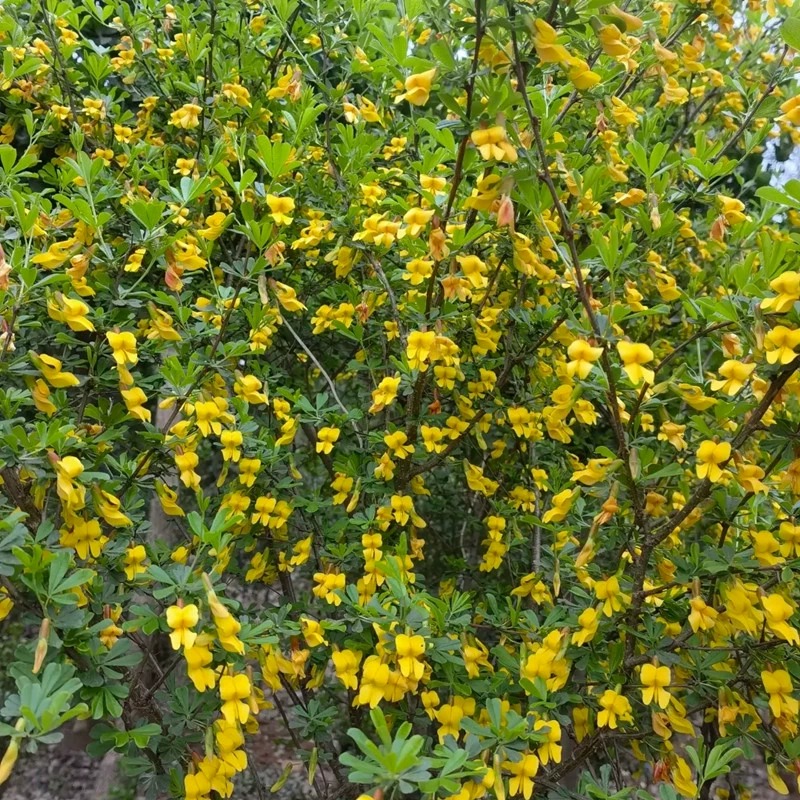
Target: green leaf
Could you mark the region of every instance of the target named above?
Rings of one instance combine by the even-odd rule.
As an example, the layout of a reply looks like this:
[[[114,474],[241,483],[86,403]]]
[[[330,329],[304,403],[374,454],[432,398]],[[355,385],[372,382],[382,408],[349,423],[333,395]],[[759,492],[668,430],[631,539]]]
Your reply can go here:
[[[800,18],[794,17],[788,17],[781,26],[780,31],[781,36],[784,42],[796,51],[800,51]]]

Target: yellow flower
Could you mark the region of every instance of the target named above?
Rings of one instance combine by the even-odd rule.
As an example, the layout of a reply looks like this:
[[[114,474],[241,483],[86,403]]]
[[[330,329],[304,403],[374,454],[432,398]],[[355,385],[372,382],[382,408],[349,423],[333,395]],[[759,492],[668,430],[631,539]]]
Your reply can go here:
[[[312,591],[315,596],[323,599],[328,603],[338,607],[342,602],[341,597],[338,593],[339,590],[344,590],[346,585],[346,577],[344,573],[333,571],[324,573],[318,572],[313,575],[313,580],[317,585],[312,588]]]
[[[295,202],[293,198],[286,196],[277,196],[268,194],[266,198],[267,204],[271,212],[270,217],[280,226],[286,226],[292,223],[294,218],[289,215],[295,210]]]
[[[238,375],[234,384],[234,392],[237,397],[252,404],[267,404],[267,395],[261,391],[262,387],[262,383],[255,375]]]
[[[557,721],[551,720],[537,719],[534,724],[534,731],[544,733],[547,737],[546,741],[540,744],[538,749],[537,754],[542,765],[546,765],[551,761],[556,764],[561,762],[562,748],[560,744],[562,733],[560,725]]]
[[[584,707],[575,707],[572,712],[572,716],[574,725],[574,730],[577,741],[580,742],[587,736],[590,731],[589,718],[589,709]]]
[[[182,647],[187,648],[192,647],[198,635],[191,630],[199,622],[199,611],[195,603],[187,605],[173,605],[167,608],[166,614],[167,624],[172,630],[170,634],[171,645],[174,650],[178,650]]]
[[[206,227],[197,231],[198,235],[204,239],[212,241],[217,239],[223,232],[225,223],[227,219],[227,214],[223,212],[217,212],[206,217],[205,222]]]
[[[67,388],[79,385],[79,380],[73,373],[62,371],[62,362],[54,357],[44,354],[40,355],[33,353],[31,358],[48,383],[55,388]]]
[[[330,454],[333,450],[333,446],[338,440],[340,436],[340,429],[335,427],[323,427],[317,432],[316,453]]]
[[[739,484],[748,492],[757,493],[766,493],[769,489],[762,481],[765,476],[765,471],[760,467],[754,464],[748,464],[742,463],[737,466],[736,479]]]
[[[130,415],[135,418],[145,422],[151,422],[151,411],[143,406],[148,400],[143,390],[137,387],[127,389],[121,389],[120,393]]]
[[[73,548],[81,559],[88,559],[90,555],[94,558],[98,558],[108,540],[102,533],[99,522],[81,517],[72,517],[68,525],[60,530],[60,542],[63,546]]]
[[[279,302],[283,309],[289,312],[294,312],[306,310],[306,306],[298,300],[295,289],[285,284],[273,280],[273,288]]]
[[[614,58],[625,66],[629,72],[635,70],[638,64],[631,56],[639,48],[639,42],[636,38],[623,34],[617,26],[612,23],[601,27],[597,32],[601,47],[604,53]]]
[[[124,566],[126,577],[128,581],[133,581],[137,575],[146,571],[146,567],[143,563],[147,557],[144,545],[137,545],[127,549],[125,557]]]
[[[712,607],[707,605],[703,599],[699,597],[693,597],[690,601],[691,611],[688,618],[689,623],[693,631],[703,630],[704,631],[712,629],[716,623],[718,612]]]
[[[578,623],[581,627],[581,629],[573,633],[571,639],[572,644],[581,646],[592,640],[597,632],[599,623],[598,612],[592,607],[588,607],[578,616]]]
[[[182,176],[187,177],[191,175],[196,166],[196,159],[192,158],[176,158],[175,167],[173,170],[173,174],[179,174]]]
[[[630,596],[622,592],[617,576],[611,576],[610,578],[595,582],[593,589],[597,599],[603,603],[602,612],[607,617],[611,617],[613,613],[621,611],[630,601]]]
[[[414,74],[407,77],[404,84],[405,92],[401,94],[395,99],[395,103],[399,103],[406,99],[410,104],[417,106],[422,106],[426,104],[428,100],[432,84],[437,70],[434,68],[423,72]]]
[[[199,126],[199,117],[202,112],[202,107],[194,103],[184,104],[184,105],[172,113],[170,117],[170,124],[184,129],[191,129]]]
[[[132,524],[131,520],[121,511],[121,503],[120,499],[97,487],[93,487],[92,493],[93,493],[95,509],[107,524],[113,527],[125,527]]]
[[[788,624],[788,621],[794,613],[794,609],[780,594],[774,593],[761,598],[761,603],[764,610],[765,620],[769,628],[775,635],[791,644],[800,644],[800,636],[795,628]]]
[[[711,380],[711,387],[712,391],[722,391],[729,396],[733,396],[739,392],[747,381],[755,368],[755,364],[746,364],[736,360],[727,360],[720,366],[719,373],[722,380]]]
[[[79,300],[66,297],[57,291],[47,304],[48,315],[54,320],[66,323],[71,330],[78,332],[91,332],[95,330],[93,323],[88,318],[89,306]]]
[[[584,340],[577,339],[569,345],[567,352],[570,360],[567,364],[567,375],[572,378],[577,375],[579,379],[583,380],[587,378],[592,369],[594,363],[601,357],[603,350],[599,347],[594,347]]]
[[[161,506],[165,514],[169,516],[185,516],[185,512],[180,507],[177,502],[178,498],[177,493],[171,488],[161,481],[157,481],[155,485],[156,492]]]
[[[413,331],[408,335],[406,355],[411,369],[418,369],[423,372],[427,369],[428,363],[435,340],[436,336],[435,331],[420,332],[422,331]]]
[[[313,619],[306,617],[301,617],[300,622],[302,633],[309,647],[313,648],[327,643],[323,633],[322,628],[319,622]]]
[[[788,270],[770,282],[770,288],[778,294],[774,297],[764,299],[761,303],[762,310],[770,310],[774,313],[786,313],[792,309],[796,301],[800,299],[800,272]]]
[[[698,411],[702,411],[706,410],[717,403],[716,399],[704,395],[700,387],[682,383],[678,385],[678,389],[683,400],[692,408]]]
[[[774,328],[767,333],[765,339],[766,356],[768,363],[773,364],[778,363],[785,365],[791,362],[797,355],[794,351],[800,344],[800,330],[792,330],[784,326],[780,325]]]
[[[424,666],[423,659],[425,651],[425,639],[420,635],[399,634],[395,640],[395,645],[398,665],[401,673],[404,677],[419,681],[424,673]]]
[[[106,333],[106,338],[112,349],[112,354],[115,361],[119,366],[134,365],[137,363],[138,359],[136,348],[136,340],[134,334],[129,332],[118,332],[110,331]]]
[[[65,507],[72,511],[80,510],[85,505],[85,487],[75,481],[84,471],[84,464],[76,456],[67,456],[57,461],[54,467],[57,477],[57,493]]]
[[[371,655],[364,661],[358,697],[356,699],[356,705],[369,705],[371,709],[376,707],[384,697],[390,678],[390,670],[388,664],[382,662],[381,657],[377,655]]]
[[[222,95],[237,105],[246,108],[250,108],[250,94],[247,88],[237,83],[226,83],[222,85]]]
[[[0,785],[6,782],[10,776],[18,757],[21,739],[18,737],[12,737],[0,761]],[[17,723],[16,727],[17,731],[24,731],[25,727],[25,720],[21,717]]]
[[[711,440],[705,440],[700,444],[697,453],[696,475],[701,479],[707,478],[714,483],[719,482],[723,475],[723,465],[731,458],[731,445],[727,442],[715,442]]]
[[[654,356],[653,352],[647,344],[621,341],[616,346],[622,361],[625,373],[635,386],[645,382],[652,385],[654,381],[654,371],[643,366],[653,360]]]
[[[14,606],[14,602],[8,594],[8,590],[4,587],[0,587],[0,621],[4,620],[11,612]]]
[[[773,715],[777,718],[784,716],[791,718],[796,718],[800,709],[800,704],[792,695],[793,687],[790,675],[786,670],[779,669],[775,670],[765,670],[760,673],[764,687],[769,697],[769,705]]]
[[[222,456],[224,461],[231,461],[235,463],[239,461],[241,456],[241,447],[243,440],[243,436],[241,431],[231,430],[224,430],[220,435],[220,443],[222,446]]]
[[[420,434],[422,438],[425,449],[429,452],[440,453],[446,449],[446,444],[442,441],[444,437],[444,432],[441,428],[425,425],[420,425]]]
[[[642,685],[642,700],[647,706],[656,703],[661,709],[666,709],[670,702],[671,696],[666,687],[670,686],[671,672],[667,666],[660,666],[650,663],[642,666],[640,677]]]
[[[744,212],[745,207],[741,200],[723,195],[718,195],[717,199],[720,206],[722,215],[728,225],[735,225],[750,219]]]
[[[363,654],[359,651],[346,649],[339,651],[334,651],[331,656],[337,677],[346,688],[353,690],[358,689],[358,669]]]
[[[567,76],[570,82],[580,91],[584,91],[589,89],[600,83],[601,77],[599,74],[591,70],[588,63],[582,59],[577,57],[569,57],[568,61]]]
[[[647,194],[643,190],[636,188],[632,188],[625,192],[617,192],[614,196],[614,201],[618,204],[624,207],[632,207],[641,203],[647,198]]]
[[[382,379],[375,390],[372,393],[372,404],[369,409],[369,413],[373,414],[378,413],[393,403],[397,395],[401,379],[399,376],[390,376]]]
[[[670,774],[674,786],[683,797],[690,798],[696,797],[698,793],[698,788],[696,783],[692,778],[692,773],[689,765],[682,757],[676,757],[675,764]]]
[[[628,699],[614,690],[607,689],[600,698],[599,703],[602,709],[598,714],[597,719],[597,723],[598,727],[608,727],[612,729],[617,729],[619,722],[632,722],[632,718],[631,713],[632,709]]]
[[[440,724],[437,734],[440,743],[443,743],[447,736],[451,736],[455,739],[459,739],[461,722],[464,716],[464,712],[463,707],[455,703],[449,703],[441,706],[434,711],[434,717]]]
[[[541,63],[545,64],[550,63],[569,64],[571,57],[569,53],[565,47],[557,43],[557,33],[553,27],[543,19],[537,19],[533,21],[534,29],[534,33],[533,37],[534,47]]]
[[[508,141],[506,129],[500,125],[473,131],[469,137],[479,151],[484,160],[491,161],[505,162],[513,164],[518,160],[518,154],[516,148]]]
[[[415,449],[413,445],[407,444],[407,435],[403,430],[399,430],[392,433],[386,434],[383,439],[387,447],[390,454],[396,458],[403,460],[409,455],[414,453]]]
[[[219,687],[219,692],[222,703],[220,710],[224,718],[229,725],[246,723],[250,713],[250,705],[245,701],[251,696],[251,686],[249,678],[244,673],[235,675],[225,675],[220,678]]]
[[[574,501],[577,497],[579,493],[579,488],[573,489],[566,489],[552,497],[552,507],[542,516],[542,522],[546,524],[553,522],[562,522],[566,517]]]
[[[394,241],[398,233],[400,227],[400,223],[386,219],[386,214],[380,214],[376,213],[369,216],[363,222],[363,229],[353,236],[354,241],[363,241],[385,247],[390,247]]]
[[[510,761],[504,762],[503,766],[512,776],[509,781],[509,792],[511,797],[522,795],[527,800],[531,797],[535,784],[533,780],[537,773],[539,768],[539,760],[536,755],[526,752],[521,755],[519,760],[514,762]]]
[[[46,269],[54,269],[64,264],[71,256],[73,247],[77,244],[77,240],[73,236],[68,239],[53,243],[49,248],[47,252],[35,255],[31,259],[32,263],[39,265]]]
[[[619,8],[616,4],[612,4],[605,10],[610,14],[619,19],[623,22],[627,31],[637,30],[643,27],[643,23],[641,19]]]
[[[187,674],[198,692],[203,692],[209,689],[213,689],[216,683],[217,674],[213,668],[209,667],[213,659],[210,649],[211,637],[207,634],[201,634],[197,638],[193,646],[185,649],[184,654],[187,664]]]
[[[778,117],[778,121],[793,125],[800,126],[800,94],[788,99],[781,104],[780,109],[783,113]]]
[[[49,389],[45,382],[41,379],[37,379],[31,386],[31,394],[35,407],[40,411],[50,416],[58,410],[50,398],[51,394]]]

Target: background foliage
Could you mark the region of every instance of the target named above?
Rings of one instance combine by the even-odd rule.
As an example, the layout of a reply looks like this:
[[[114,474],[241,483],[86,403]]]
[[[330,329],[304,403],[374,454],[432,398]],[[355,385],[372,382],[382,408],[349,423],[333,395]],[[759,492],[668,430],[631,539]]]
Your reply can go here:
[[[123,769],[152,797],[229,797],[264,708],[276,704],[319,796],[511,797],[536,795],[650,797],[622,768],[660,784],[659,798],[706,796],[741,754],[765,758],[771,786],[784,793],[799,773],[797,628],[800,468],[798,429],[800,181],[771,187],[760,155],[771,138],[781,158],[798,142],[797,57],[800,21],[787,3],[761,2],[558,3],[294,2],[92,3],[8,1],[2,8],[0,191],[0,509],[0,614],[7,632],[25,630],[3,683],[1,784],[25,753],[58,740],[70,718],[94,719],[92,753],[121,752]]]

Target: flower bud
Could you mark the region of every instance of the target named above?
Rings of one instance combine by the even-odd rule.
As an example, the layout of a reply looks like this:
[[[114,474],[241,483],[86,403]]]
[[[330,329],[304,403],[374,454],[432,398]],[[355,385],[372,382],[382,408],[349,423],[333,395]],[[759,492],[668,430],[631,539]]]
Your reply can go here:
[[[41,623],[38,640],[35,652],[33,668],[32,670],[33,674],[37,674],[43,665],[48,649],[48,640],[50,628],[50,619],[44,618]]]
[[[509,227],[513,232],[515,220],[515,214],[513,202],[508,195],[504,195],[501,199],[497,212],[497,223],[498,227]]]

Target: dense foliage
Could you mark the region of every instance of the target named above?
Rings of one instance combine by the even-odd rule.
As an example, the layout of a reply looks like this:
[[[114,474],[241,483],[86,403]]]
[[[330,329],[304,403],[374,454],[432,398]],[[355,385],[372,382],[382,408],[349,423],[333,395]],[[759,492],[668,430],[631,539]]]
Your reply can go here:
[[[800,181],[770,186],[770,172],[800,140],[800,97],[796,97],[800,17],[775,0],[634,3],[459,1],[202,0],[188,3],[8,0],[0,10],[0,241],[0,618],[22,636],[2,686],[0,784],[27,753],[56,740],[72,717],[96,719],[91,751],[123,753],[122,767],[152,797],[229,797],[264,709],[276,705],[320,798],[382,792],[388,797],[641,796],[639,778],[656,783],[660,798],[706,796],[739,755],[764,757],[770,784],[783,793],[800,772],[798,717],[800,564],[800,377]]]

